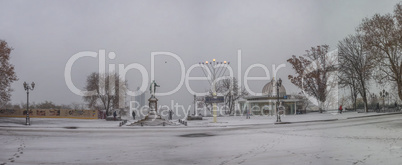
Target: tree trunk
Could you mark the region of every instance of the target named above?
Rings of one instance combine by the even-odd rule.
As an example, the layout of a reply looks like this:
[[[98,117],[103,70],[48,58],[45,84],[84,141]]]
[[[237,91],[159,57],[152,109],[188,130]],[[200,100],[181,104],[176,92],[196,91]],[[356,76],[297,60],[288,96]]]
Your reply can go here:
[[[322,113],[323,111],[323,107],[322,109],[323,105],[323,104],[320,100],[319,103],[319,113]]]
[[[354,99],[354,109],[356,112],[357,108],[357,96],[355,96]]]
[[[361,86],[362,89],[361,89],[360,93],[363,99],[364,104],[365,108],[364,106],[365,110],[365,113],[368,113],[367,100],[366,84],[364,78],[360,78],[360,82]]]
[[[363,99],[365,111],[365,113],[368,113],[368,106],[367,99],[365,96]]]
[[[229,114],[229,115],[232,114],[234,108],[232,107],[234,107],[233,104],[234,104],[233,101],[231,101],[229,107],[229,111],[230,109]]]
[[[400,83],[397,82],[398,93],[399,99],[402,100],[402,82],[398,82]]]

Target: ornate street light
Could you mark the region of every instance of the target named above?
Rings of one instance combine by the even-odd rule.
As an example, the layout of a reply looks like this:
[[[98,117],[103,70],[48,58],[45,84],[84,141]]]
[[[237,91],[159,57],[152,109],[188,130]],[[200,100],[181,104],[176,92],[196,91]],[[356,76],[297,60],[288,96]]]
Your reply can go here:
[[[282,81],[279,77],[279,79],[276,83],[275,86],[276,84],[277,90],[277,99],[276,110],[276,114],[277,118],[276,122],[281,122],[281,119],[279,113],[279,89],[282,85]]]
[[[216,86],[216,79],[224,75],[227,69],[227,66],[231,63],[226,61],[221,62],[217,62],[214,58],[212,62],[207,61],[203,62],[199,62],[199,65],[204,69],[202,69],[204,74],[207,78],[210,77],[212,78],[208,80],[210,84],[213,97],[215,98],[217,97]],[[216,123],[217,121],[217,105],[214,101],[213,106],[213,122]]]
[[[32,81],[31,86],[25,82],[23,84],[24,88],[27,93],[27,104],[26,119],[26,125],[31,125],[30,121],[29,112],[29,90],[33,90],[35,86],[35,83],[33,82]]]
[[[375,110],[376,102],[376,96],[373,92],[371,95],[372,100],[372,104],[373,110]]]
[[[196,99],[196,95],[194,93],[194,114],[192,115],[196,116],[196,102],[197,104]]]
[[[383,91],[380,91],[380,96],[383,100],[383,107],[385,111],[385,97],[388,97],[389,93],[387,91],[386,92],[384,88]]]

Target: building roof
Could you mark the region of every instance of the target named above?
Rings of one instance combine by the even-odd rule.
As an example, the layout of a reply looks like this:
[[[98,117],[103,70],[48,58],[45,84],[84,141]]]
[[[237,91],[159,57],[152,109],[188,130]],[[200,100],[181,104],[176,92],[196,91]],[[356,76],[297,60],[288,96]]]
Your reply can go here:
[[[278,95],[277,94],[277,92],[276,85],[275,87],[276,81],[274,79],[270,79],[272,80],[264,86],[262,90],[263,95],[274,96]],[[286,94],[286,90],[282,83],[279,89],[279,95],[281,96],[285,96]]]

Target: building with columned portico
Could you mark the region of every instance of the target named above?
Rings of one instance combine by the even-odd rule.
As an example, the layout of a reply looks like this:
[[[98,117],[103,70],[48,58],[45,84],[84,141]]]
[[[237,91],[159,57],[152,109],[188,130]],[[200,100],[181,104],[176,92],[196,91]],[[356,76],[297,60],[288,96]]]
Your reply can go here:
[[[240,108],[241,113],[245,113],[250,112],[255,115],[276,115],[276,104],[278,99],[276,83],[276,80],[273,79],[265,85],[262,90],[262,96],[248,96],[244,97],[238,101]],[[303,101],[302,99],[297,99],[293,96],[286,93],[286,89],[282,83],[279,89],[279,106],[283,108],[285,115],[296,114],[298,109],[302,109],[301,108]]]

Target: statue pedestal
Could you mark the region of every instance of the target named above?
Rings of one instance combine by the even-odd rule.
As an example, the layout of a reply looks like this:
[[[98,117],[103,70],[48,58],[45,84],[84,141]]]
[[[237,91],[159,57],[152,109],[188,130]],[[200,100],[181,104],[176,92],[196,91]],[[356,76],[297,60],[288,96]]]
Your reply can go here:
[[[152,95],[148,100],[149,102],[150,112],[153,111],[155,111],[156,114],[157,110],[157,103],[158,99],[154,96]]]
[[[168,121],[169,120],[162,119],[162,117],[158,114],[157,103],[158,99],[153,95],[148,99],[149,103],[149,108],[148,115],[147,115],[142,119],[128,126],[158,126],[173,125],[177,125],[173,123]]]
[[[157,111],[155,110],[150,109],[147,116],[145,117],[148,119],[161,119],[161,116],[157,114]]]
[[[148,113],[147,118],[153,119],[157,119],[157,118],[161,119],[161,117],[162,116],[158,115],[157,110],[157,103],[158,99],[154,96],[153,95],[148,99],[149,103],[149,108],[150,108]]]

